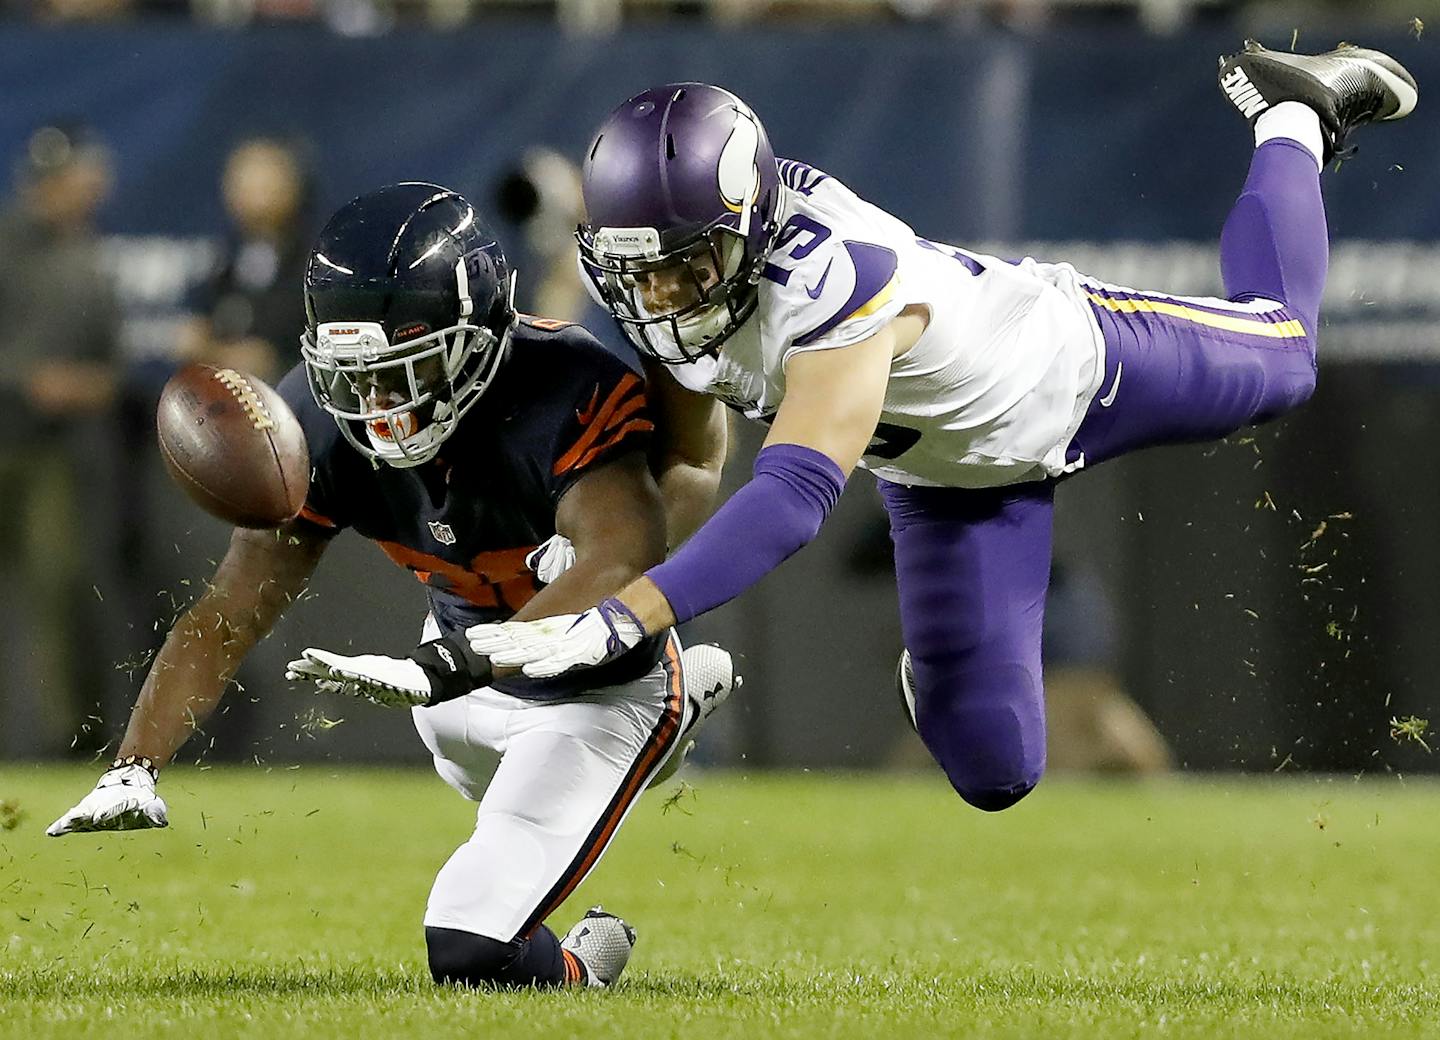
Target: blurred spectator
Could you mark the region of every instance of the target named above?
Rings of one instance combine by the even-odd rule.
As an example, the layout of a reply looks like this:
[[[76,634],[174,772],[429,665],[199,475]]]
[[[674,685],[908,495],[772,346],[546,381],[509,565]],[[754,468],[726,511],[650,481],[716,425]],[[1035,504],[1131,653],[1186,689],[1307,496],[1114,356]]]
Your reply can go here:
[[[15,167],[16,201],[0,217],[0,251],[7,272],[0,282],[0,407],[4,411],[6,435],[0,445],[0,482],[6,507],[0,511],[0,546],[4,546],[6,584],[20,593],[2,597],[13,613],[4,618],[5,631],[24,640],[20,652],[6,658],[28,662],[28,675],[10,674],[0,706],[6,716],[4,750],[29,755],[66,747],[78,721],[77,671],[83,658],[75,596],[90,583],[84,574],[95,539],[79,525],[79,437],[95,432],[93,420],[106,416],[115,393],[118,316],[112,285],[103,268],[94,219],[111,188],[112,170],[108,152],[89,130],[79,125],[50,125],[35,131]],[[87,464],[85,491],[93,495],[104,480]]]
[[[193,316],[180,333],[180,356],[236,368],[272,381],[299,361],[298,341],[305,319],[300,285],[314,230],[311,210],[312,180],[300,147],[276,138],[254,137],[237,144],[228,157],[222,180],[223,201],[232,224],[215,270],[186,303]]]
[[[562,154],[544,146],[526,149],[515,168],[502,178],[495,191],[495,209],[498,217],[521,231],[520,248],[511,247],[516,257],[518,306],[538,315],[581,323],[603,339],[614,323],[607,313],[592,302],[582,283],[576,261],[575,230],[581,218],[583,205],[578,167]]]
[[[1114,609],[1100,578],[1085,567],[1057,556],[1052,564],[1050,596],[1046,608],[1042,646],[1048,738],[1048,767],[1052,772],[1153,773],[1171,768],[1172,756],[1164,738],[1137,702],[1124,690],[1115,667],[1117,622]]]
[[[131,0],[39,0],[34,6],[37,19],[41,21],[73,23],[93,23],[125,19],[131,14],[135,6]]]
[[[1168,770],[1174,764],[1168,744],[1145,712],[1125,690],[1116,671],[1116,622],[1114,607],[1100,579],[1079,561],[1065,560],[1058,551],[1051,567],[1050,589],[1044,617],[1042,643],[1047,724],[1047,765],[1050,772],[1151,774]],[[850,568],[859,574],[889,573],[893,567],[893,548],[884,519],[876,521],[851,550]],[[909,728],[891,756],[891,764],[907,768],[929,768],[934,763]]]

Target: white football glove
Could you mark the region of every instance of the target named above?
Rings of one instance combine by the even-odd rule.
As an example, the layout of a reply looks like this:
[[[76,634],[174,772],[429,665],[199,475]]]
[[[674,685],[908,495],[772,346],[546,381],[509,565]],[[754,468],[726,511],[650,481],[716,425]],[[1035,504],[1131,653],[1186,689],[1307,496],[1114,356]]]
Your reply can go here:
[[[477,625],[467,629],[465,634],[473,651],[489,657],[492,665],[502,667],[521,667],[524,675],[533,678],[550,678],[577,667],[592,667],[615,659],[642,641],[648,634],[631,611],[613,597],[580,614],[557,615],[532,621]]]
[[[285,675],[288,680],[313,682],[320,692],[345,694],[388,707],[410,707],[427,704],[433,695],[430,680],[420,665],[410,659],[373,655],[346,656],[315,648],[306,648],[301,658],[288,662]]]
[[[533,571],[541,583],[550,584],[574,565],[576,557],[572,543],[564,535],[555,534],[526,556],[525,562],[527,567]]]
[[[50,825],[46,832],[49,836],[57,837],[72,833],[160,828],[168,826],[167,805],[156,793],[154,776],[142,765],[132,764],[112,768],[103,774],[92,791],[75,806]]]

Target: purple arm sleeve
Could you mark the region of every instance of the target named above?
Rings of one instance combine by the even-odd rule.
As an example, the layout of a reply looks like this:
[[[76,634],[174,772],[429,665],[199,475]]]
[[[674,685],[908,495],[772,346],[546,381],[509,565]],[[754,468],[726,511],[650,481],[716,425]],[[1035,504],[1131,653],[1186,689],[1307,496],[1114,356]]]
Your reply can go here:
[[[762,449],[756,457],[754,476],[715,513],[672,558],[646,572],[668,600],[679,624],[720,605],[740,594],[813,539],[844,488],[845,477],[835,462],[820,452],[796,444],[777,444]]]

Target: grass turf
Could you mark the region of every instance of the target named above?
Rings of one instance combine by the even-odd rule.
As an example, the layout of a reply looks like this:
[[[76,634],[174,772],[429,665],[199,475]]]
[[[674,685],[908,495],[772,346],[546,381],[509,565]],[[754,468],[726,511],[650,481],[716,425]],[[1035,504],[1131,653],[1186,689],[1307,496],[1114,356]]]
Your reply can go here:
[[[1440,862],[1440,785],[1323,778],[1104,784],[1051,781],[1013,810],[991,817],[967,808],[935,778],[825,775],[703,776],[667,810],[665,793],[644,798],[603,863],[552,922],[562,931],[592,901],[625,914],[642,936],[623,987],[611,993],[470,993],[436,989],[426,976],[419,920],[433,872],[469,830],[470,807],[429,774],[316,768],[171,770],[162,785],[174,822],[167,832],[46,839],[42,828],[90,787],[89,770],[0,768],[0,827],[0,864],[0,1038],[378,1037],[862,1037],[879,1036],[1308,1038],[1440,1035],[1440,917],[1434,910],[1435,865]]]

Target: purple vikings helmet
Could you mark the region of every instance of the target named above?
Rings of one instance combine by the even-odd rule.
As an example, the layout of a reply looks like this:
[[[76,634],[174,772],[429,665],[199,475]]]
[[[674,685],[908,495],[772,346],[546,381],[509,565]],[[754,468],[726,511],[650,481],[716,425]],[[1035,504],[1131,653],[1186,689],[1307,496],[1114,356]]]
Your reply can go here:
[[[756,309],[760,272],[775,240],[781,188],[775,158],[763,126],[745,103],[722,88],[698,83],[676,83],[641,92],[620,105],[601,125],[582,169],[586,220],[577,231],[582,264],[608,309],[639,350],[665,363],[685,363],[713,353]]]

